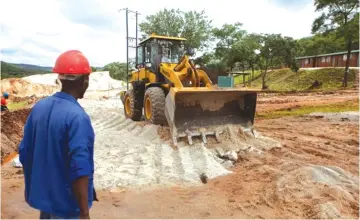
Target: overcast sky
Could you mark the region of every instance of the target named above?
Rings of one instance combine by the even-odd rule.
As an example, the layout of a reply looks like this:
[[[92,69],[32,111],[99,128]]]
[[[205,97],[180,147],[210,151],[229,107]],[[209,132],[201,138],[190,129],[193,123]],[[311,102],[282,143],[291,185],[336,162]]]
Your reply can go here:
[[[243,23],[243,28],[249,32],[264,33],[278,33],[295,38],[310,36],[312,22],[317,16],[312,0],[212,0],[211,4],[209,0],[185,0],[179,1],[169,0],[34,0],[10,0],[1,2],[0,15],[1,33],[0,38],[1,60],[14,63],[25,63],[46,66],[53,66],[58,54],[70,49],[77,49],[83,52],[88,58],[92,66],[101,66],[114,61],[126,61],[125,20],[125,11],[118,12],[119,9],[127,7],[132,10],[140,11],[139,21],[163,8],[178,8],[185,11],[190,10],[205,10],[207,16],[211,19],[214,26],[220,26],[225,23],[232,23],[239,22]],[[133,14],[130,18],[130,36],[135,36],[135,18]]]

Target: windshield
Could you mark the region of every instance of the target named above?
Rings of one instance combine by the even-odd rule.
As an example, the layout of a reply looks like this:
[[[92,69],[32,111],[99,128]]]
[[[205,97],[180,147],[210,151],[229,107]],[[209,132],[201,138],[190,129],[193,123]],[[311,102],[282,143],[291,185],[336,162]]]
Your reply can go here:
[[[184,51],[182,43],[178,41],[172,41],[174,42],[169,41],[166,41],[161,45],[162,49],[162,62],[171,63],[178,63],[178,62],[182,56]]]

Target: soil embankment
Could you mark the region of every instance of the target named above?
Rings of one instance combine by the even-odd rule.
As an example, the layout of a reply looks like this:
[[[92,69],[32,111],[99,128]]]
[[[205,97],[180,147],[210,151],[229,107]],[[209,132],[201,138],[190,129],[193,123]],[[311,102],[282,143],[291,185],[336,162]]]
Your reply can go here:
[[[2,112],[1,115],[1,163],[3,163],[5,158],[14,152],[17,151],[19,144],[22,140],[23,134],[24,125],[31,110],[32,109],[23,109],[19,110],[10,112]]]

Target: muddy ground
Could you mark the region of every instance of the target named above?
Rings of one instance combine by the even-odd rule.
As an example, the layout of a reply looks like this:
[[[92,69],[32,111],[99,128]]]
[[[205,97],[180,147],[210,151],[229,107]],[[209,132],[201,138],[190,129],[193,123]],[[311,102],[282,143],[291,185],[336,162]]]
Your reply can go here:
[[[1,115],[1,163],[3,163],[3,160],[8,156],[15,151],[17,151],[18,146],[23,136],[23,133],[24,125],[29,114],[30,113],[30,109],[23,109],[18,111],[10,112],[2,112]]]
[[[100,202],[95,202],[91,212],[91,218],[359,218],[359,187],[358,177],[359,143],[358,118],[334,117],[317,116],[290,117],[274,119],[257,119],[255,123],[256,129],[265,135],[280,141],[284,145],[280,148],[275,148],[263,154],[243,154],[232,169],[235,173],[209,180],[208,184],[192,187],[176,187],[148,190],[144,187],[143,191],[120,188],[116,190],[98,192]],[[38,212],[28,207],[23,198],[24,189],[22,176],[18,169],[12,168],[10,164],[5,164],[2,168],[2,218],[38,218]],[[356,92],[331,94],[327,97],[303,95],[277,96],[275,100],[285,100],[280,103],[273,103],[273,99],[259,98],[259,112],[263,109],[271,109],[275,105],[283,105],[278,108],[285,108],[299,102],[303,104],[318,102],[322,103],[324,99],[341,101],[358,98]]]
[[[285,93],[281,94],[277,93],[264,93],[259,95],[256,108],[257,113],[263,113],[276,110],[282,110],[300,107],[305,106],[310,106],[339,103],[358,99],[358,90],[343,90],[341,91],[314,92],[290,93]]]

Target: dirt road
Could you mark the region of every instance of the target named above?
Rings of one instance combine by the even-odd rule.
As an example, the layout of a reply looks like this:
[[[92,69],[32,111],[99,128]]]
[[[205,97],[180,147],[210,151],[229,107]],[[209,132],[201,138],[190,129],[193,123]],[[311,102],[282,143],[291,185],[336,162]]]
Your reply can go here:
[[[263,155],[251,154],[244,155],[233,169],[234,173],[229,175],[210,180],[208,184],[190,188],[182,187],[165,188],[147,191],[132,190],[104,191],[99,192],[100,202],[94,204],[91,214],[91,218],[340,218],[359,218],[358,208],[358,123],[350,121],[332,121],[325,118],[298,117],[294,118],[263,120],[257,121],[257,128],[264,133],[278,139],[284,144],[283,148],[275,148]],[[2,218],[38,218],[38,213],[27,206],[23,200],[23,180],[21,174],[14,174],[17,169],[4,167],[2,175]]]
[[[299,93],[289,93],[285,94],[271,93],[260,94],[258,98],[257,105],[256,109],[257,113],[262,113],[277,110],[281,110],[304,106],[313,106],[327,104],[333,104],[342,102],[355,100],[358,99],[358,90],[342,90],[344,91],[322,92],[313,92],[305,93],[307,92]]]
[[[233,168],[228,169],[233,172],[225,176],[217,175],[206,184],[202,184],[195,178],[198,172],[211,169],[220,162],[210,156],[205,149],[179,152],[167,147],[156,135],[155,131],[140,123],[133,123],[118,117],[121,111],[118,100],[108,100],[100,105],[90,100],[83,100],[82,105],[88,108],[97,132],[98,145],[107,146],[95,152],[97,166],[96,171],[98,179],[96,183],[102,190],[98,191],[100,202],[95,202],[91,212],[91,218],[359,218],[359,185],[358,176],[359,144],[358,117],[346,113],[340,116],[324,115],[255,120],[256,130],[281,142],[283,147],[276,147],[262,153],[251,153],[239,154],[239,159]],[[2,218],[38,218],[39,213],[29,207],[24,201],[24,186],[21,172],[9,164],[2,166]],[[304,105],[316,102],[326,102],[334,100],[342,101],[356,98],[357,93],[351,92],[345,94],[335,93],[325,97],[304,95],[276,96],[275,100],[286,100],[279,103],[273,103],[274,98],[260,97],[259,111],[270,109],[275,105],[279,108],[286,108],[290,105],[297,104]],[[188,183],[196,180],[197,184],[186,186],[177,182],[185,177],[184,170],[191,174]],[[129,143],[118,139],[113,139],[115,135],[135,141]],[[160,183],[167,186],[154,188],[152,184]],[[118,185],[117,189],[105,190],[109,186]],[[161,166],[155,162],[157,157],[161,157]],[[173,166],[178,161],[183,166]],[[191,164],[192,169],[183,169]],[[132,185],[137,185],[137,188],[128,188]],[[201,157],[200,163],[195,162]],[[204,160],[209,164],[204,166]],[[155,149],[162,149],[157,153]]]

